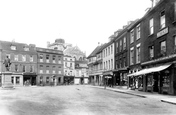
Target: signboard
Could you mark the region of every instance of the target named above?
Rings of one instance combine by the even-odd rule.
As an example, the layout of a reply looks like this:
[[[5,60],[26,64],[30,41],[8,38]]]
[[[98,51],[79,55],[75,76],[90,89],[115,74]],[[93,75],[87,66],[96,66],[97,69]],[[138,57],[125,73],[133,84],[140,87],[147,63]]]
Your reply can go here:
[[[158,38],[168,33],[168,27],[164,29],[157,33],[157,38]]]

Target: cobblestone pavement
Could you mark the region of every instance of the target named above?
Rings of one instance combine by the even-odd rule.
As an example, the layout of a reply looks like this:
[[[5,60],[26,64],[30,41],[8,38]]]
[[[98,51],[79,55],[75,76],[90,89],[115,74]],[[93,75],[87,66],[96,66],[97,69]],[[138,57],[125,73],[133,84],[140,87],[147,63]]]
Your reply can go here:
[[[133,95],[130,95],[111,91],[82,85],[71,85],[69,86],[45,87],[19,87],[13,90],[0,90],[0,115],[152,115],[150,114],[157,115],[155,114],[162,115],[176,115],[176,106],[168,103],[164,103],[154,98],[152,99],[145,98]]]

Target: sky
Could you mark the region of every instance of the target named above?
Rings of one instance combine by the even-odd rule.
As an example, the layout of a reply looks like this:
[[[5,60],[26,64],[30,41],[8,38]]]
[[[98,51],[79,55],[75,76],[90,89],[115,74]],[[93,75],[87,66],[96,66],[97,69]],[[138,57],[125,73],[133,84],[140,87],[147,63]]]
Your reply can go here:
[[[108,38],[117,30],[120,29],[130,21],[141,18],[145,13],[147,8],[151,7],[151,0],[0,0],[0,40],[7,41],[13,41],[21,43],[34,44],[38,47],[47,48],[47,42],[53,43],[57,38],[64,38],[66,43],[70,43],[74,46],[78,46],[84,53],[85,51],[87,56],[97,47],[98,43],[102,44],[108,42]]]

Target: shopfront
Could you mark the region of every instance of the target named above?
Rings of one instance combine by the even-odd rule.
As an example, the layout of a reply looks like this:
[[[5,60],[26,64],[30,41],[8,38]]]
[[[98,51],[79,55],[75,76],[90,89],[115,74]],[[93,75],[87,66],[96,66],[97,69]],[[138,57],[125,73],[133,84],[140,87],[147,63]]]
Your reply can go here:
[[[169,94],[171,95],[176,94],[176,88],[174,87],[175,85],[176,77],[176,63],[172,62],[174,63],[162,63],[156,64],[145,66],[146,68],[132,74],[127,75],[130,77],[136,78],[138,79],[138,83],[137,83],[139,88],[137,89],[144,89],[141,91],[152,92],[157,92],[161,94]]]
[[[116,81],[115,80],[115,76],[111,70],[109,71],[107,71],[103,72],[104,84],[105,85],[111,87],[113,87],[114,86]]]

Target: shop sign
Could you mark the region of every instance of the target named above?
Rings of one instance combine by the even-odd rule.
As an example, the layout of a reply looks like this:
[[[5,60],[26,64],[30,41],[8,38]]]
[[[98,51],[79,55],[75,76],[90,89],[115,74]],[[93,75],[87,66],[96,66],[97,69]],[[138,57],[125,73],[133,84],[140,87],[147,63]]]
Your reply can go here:
[[[141,64],[146,64],[160,61],[173,58],[176,57],[176,54],[172,54],[174,55],[171,55],[164,57],[156,59],[146,62],[145,62]]]
[[[164,29],[157,33],[157,38],[162,36],[168,33],[168,27]]]

